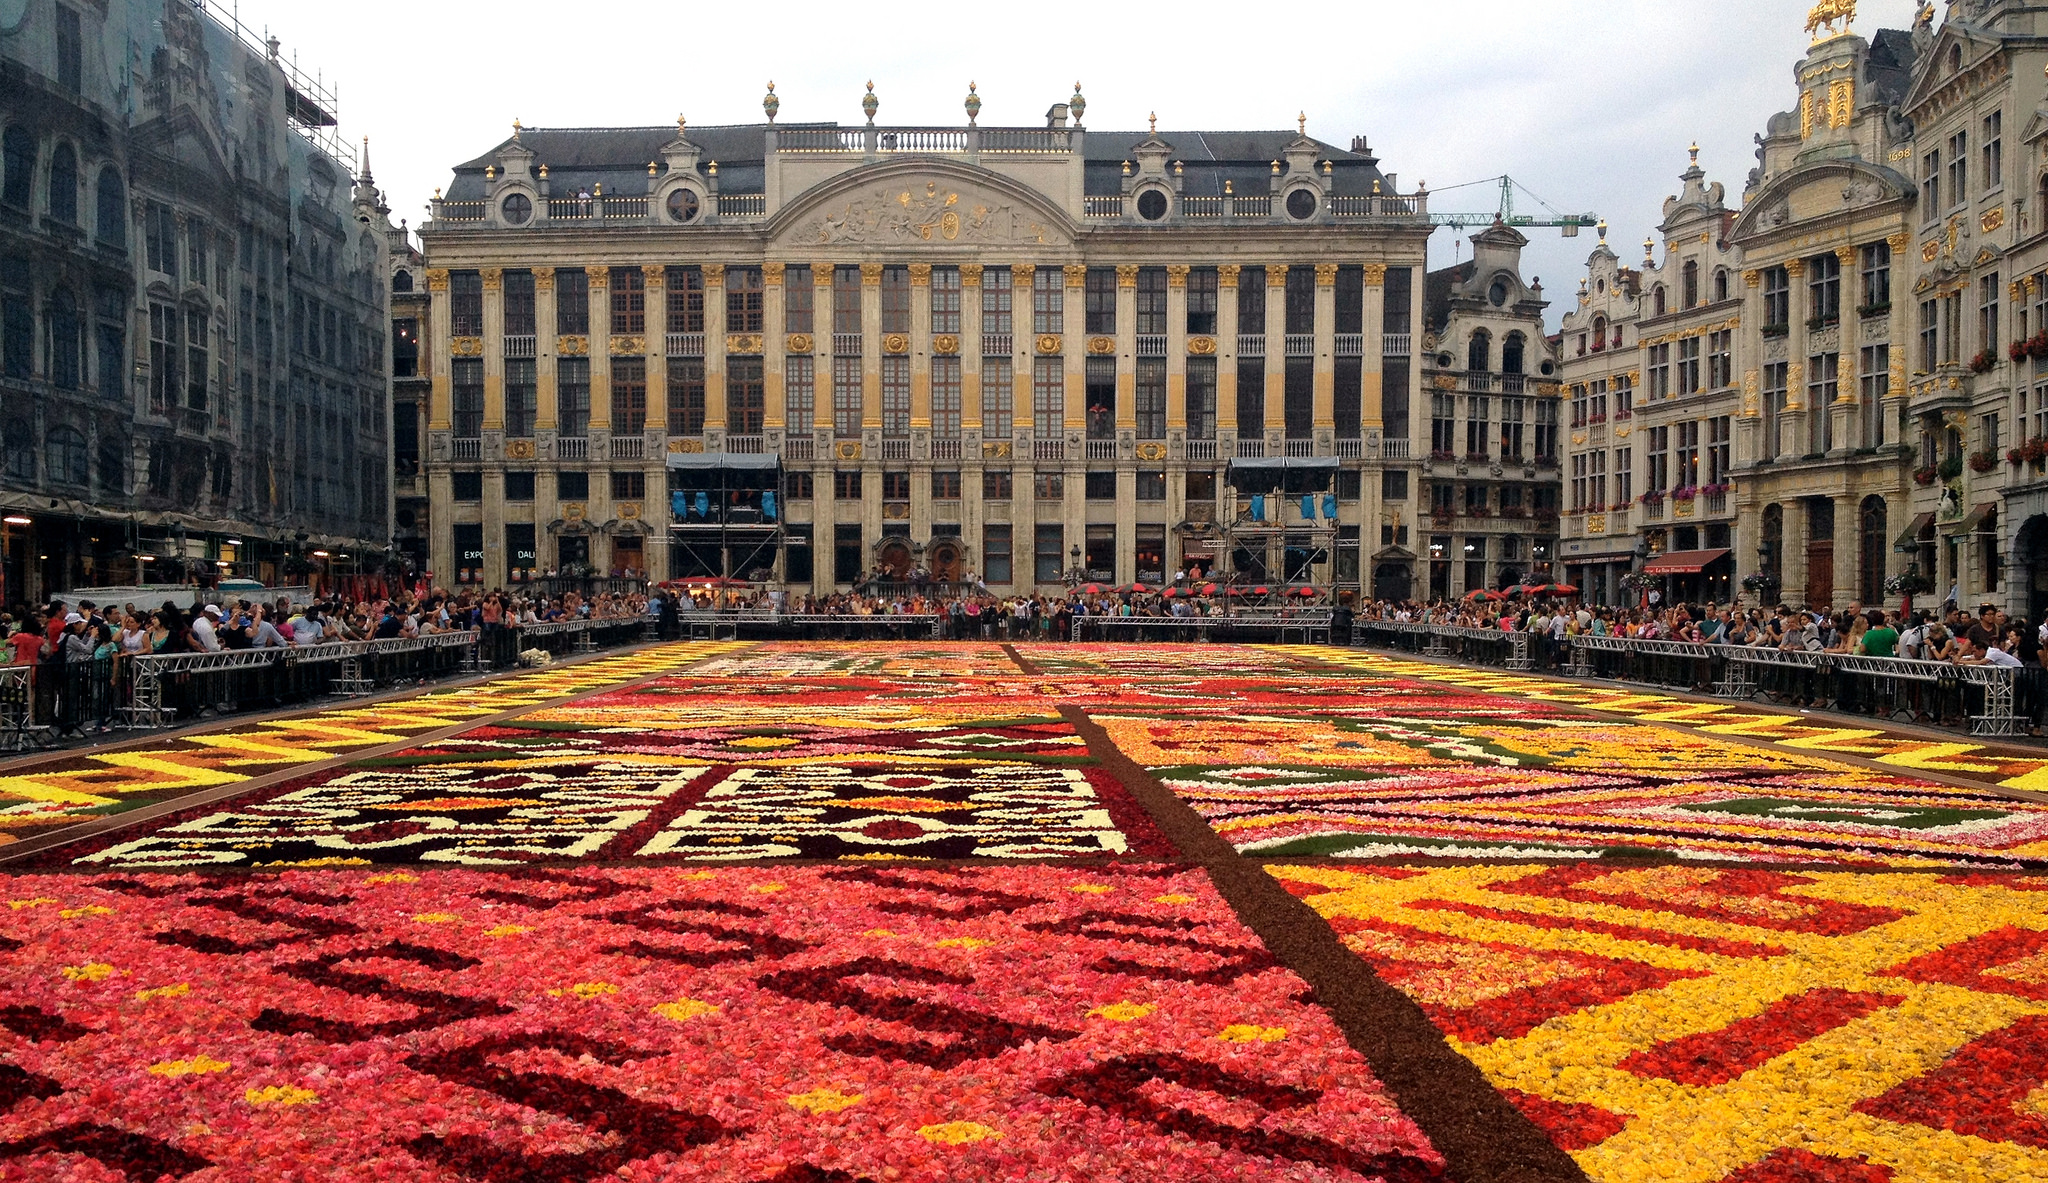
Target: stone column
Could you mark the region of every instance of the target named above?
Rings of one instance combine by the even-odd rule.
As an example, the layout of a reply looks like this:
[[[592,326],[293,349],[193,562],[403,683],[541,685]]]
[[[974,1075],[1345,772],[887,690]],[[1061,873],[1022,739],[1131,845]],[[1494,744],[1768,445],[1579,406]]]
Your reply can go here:
[[[430,432],[449,432],[452,428],[452,410],[451,401],[452,367],[449,343],[452,339],[452,313],[449,294],[449,277],[447,269],[429,268],[426,273],[429,301],[429,339],[431,346],[430,367],[431,385],[429,397],[428,426]]]
[[[1856,413],[1860,402],[1858,339],[1851,333],[1851,326],[1857,323],[1849,293],[1853,291],[1857,270],[1858,250],[1855,246],[1840,247],[1834,252],[1839,262],[1839,287],[1837,336],[1838,366],[1838,391],[1832,406],[1824,411],[1829,414],[1832,445],[1829,455],[1844,456],[1853,454],[1859,443],[1854,434]]]
[[[787,339],[785,320],[785,263],[763,263],[763,338],[764,434],[774,438],[785,434],[788,428],[787,421],[785,366]],[[781,452],[779,444],[772,450]]]
[[[1736,363],[1742,367],[1742,393],[1731,445],[1733,464],[1739,469],[1747,468],[1761,457],[1763,442],[1760,394],[1761,338],[1754,333],[1741,333],[1736,336],[1738,351]],[[1746,289],[1741,316],[1746,323],[1761,324],[1760,270],[1750,269],[1742,274]],[[1744,516],[1747,482],[1739,482],[1736,500],[1738,517]]]
[[[816,260],[810,265],[813,288],[813,322],[814,412],[811,427],[814,440],[822,440],[822,446],[816,446],[811,469],[813,478],[812,527],[813,569],[812,593],[823,597],[835,591],[837,503],[835,499],[836,446],[833,411],[835,392],[833,378],[834,264]]]
[[[1062,299],[1061,354],[1063,361],[1065,409],[1063,436],[1085,432],[1085,283],[1086,267],[1069,263],[1063,267],[1064,286]],[[1086,550],[1085,443],[1081,449],[1066,448],[1064,452],[1064,530],[1069,548],[1077,542]]]
[[[1117,399],[1112,430],[1119,439],[1127,432],[1134,433],[1136,426],[1135,403],[1135,292],[1139,268],[1135,265],[1124,264],[1116,266],[1115,331],[1113,338],[1113,355],[1117,364],[1116,383]],[[1089,347],[1092,355],[1096,345],[1091,337]]]
[[[1034,265],[1016,264],[1011,267],[1012,301],[1012,499],[1013,563],[1018,563],[1016,582],[1029,589],[1035,565],[1032,551],[1035,516],[1034,356],[1035,352],[1032,313],[1032,285],[1036,274]]]
[[[1232,439],[1241,427],[1237,422],[1236,407],[1237,384],[1238,294],[1239,265],[1230,264],[1218,266],[1217,432],[1219,440]]]
[[[504,391],[503,272],[499,267],[481,268],[483,313],[482,358],[484,369],[484,401],[482,426],[483,432],[501,435],[505,421]]]
[[[862,343],[862,427],[863,441],[862,520],[865,566],[882,531],[882,489],[880,381],[881,338],[880,331],[880,289],[883,265],[879,263],[864,263],[860,265],[862,281],[861,321]]]
[[[931,460],[932,412],[930,367],[932,359],[930,301],[931,263],[913,263],[908,266],[910,285],[910,346],[907,354],[911,368],[911,528],[913,540],[929,541],[932,516],[931,476],[934,466]]]
[[[1914,341],[1910,320],[1912,301],[1910,288],[1903,283],[1912,237],[1907,231],[1889,235],[1886,242],[1890,250],[1892,282],[1889,358],[1890,371],[1884,402],[1884,422],[1888,445],[1908,445],[1913,442],[1904,438],[1892,438],[1900,435],[1899,423],[1909,396],[1907,380],[1908,357]],[[2031,276],[2024,281],[2031,295]]]
[[[1167,531],[1164,565],[1168,573],[1181,568],[1181,539],[1173,524],[1186,520],[1185,477],[1187,466],[1184,441],[1189,437],[1186,379],[1187,364],[1186,283],[1190,268],[1185,264],[1167,265],[1167,313],[1166,332],[1168,461],[1165,512]]]
[[[1286,313],[1285,289],[1288,267],[1282,264],[1266,266],[1265,373],[1264,427],[1267,437],[1284,436],[1285,419]]]
[[[430,503],[428,541],[430,567],[445,582],[452,583],[456,567],[451,528],[453,501],[446,440],[452,428],[451,388],[452,374],[450,347],[452,320],[447,269],[429,268],[425,276],[429,297],[428,328],[430,379],[427,416],[429,435],[425,468]]]
[[[704,281],[704,328],[705,427],[707,450],[712,450],[711,438],[722,437],[727,427],[727,412],[725,384],[726,330],[726,302],[724,284],[725,264],[707,263],[702,266]]]
[[[1859,499],[1853,492],[1834,495],[1833,582],[1831,609],[1841,609],[1857,598],[1861,582],[1860,512]]]
[[[642,267],[640,284],[645,293],[647,308],[647,428],[644,434],[658,441],[668,434],[668,267]],[[660,513],[645,512],[650,526],[665,526],[668,521],[668,496],[658,498],[662,504]],[[664,463],[661,443],[650,444],[649,458]],[[654,476],[647,477],[647,498],[650,503],[658,499],[654,496]],[[652,571],[669,569],[655,566],[650,557],[647,570]],[[667,546],[665,533],[660,536],[659,545]]]
[[[983,408],[981,382],[982,264],[961,264],[961,308],[959,348],[962,411],[961,478],[962,540],[970,557],[967,568],[985,574],[987,557],[984,546],[984,527],[988,517],[982,501],[984,460],[982,445]]]

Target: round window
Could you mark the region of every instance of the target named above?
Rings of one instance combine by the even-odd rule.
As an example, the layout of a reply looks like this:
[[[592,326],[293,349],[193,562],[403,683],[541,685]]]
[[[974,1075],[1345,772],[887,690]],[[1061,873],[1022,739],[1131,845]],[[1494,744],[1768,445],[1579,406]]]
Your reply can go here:
[[[1314,191],[1307,188],[1297,188],[1288,194],[1285,201],[1285,208],[1289,216],[1297,220],[1307,220],[1315,215],[1319,202]]]
[[[1147,189],[1138,195],[1136,208],[1140,217],[1148,221],[1156,221],[1161,219],[1167,214],[1168,202],[1164,193],[1156,189]]]
[[[533,215],[533,204],[531,198],[522,193],[514,193],[505,197],[501,205],[502,218],[507,224],[522,225],[530,221]]]
[[[685,223],[692,221],[698,215],[700,208],[700,199],[694,191],[688,188],[678,188],[670,193],[666,200],[667,212],[674,221]]]
[[[1491,287],[1489,293],[1489,300],[1496,307],[1504,305],[1508,298],[1509,293],[1508,288],[1504,281],[1497,280]]]

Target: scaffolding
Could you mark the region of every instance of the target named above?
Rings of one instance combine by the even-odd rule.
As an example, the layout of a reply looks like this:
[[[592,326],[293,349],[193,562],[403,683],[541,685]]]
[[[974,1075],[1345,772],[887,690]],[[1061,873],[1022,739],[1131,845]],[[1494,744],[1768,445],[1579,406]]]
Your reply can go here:
[[[286,109],[292,127],[338,163],[356,162],[352,172],[360,172],[361,163],[354,150],[339,133],[338,90],[318,72],[308,75],[298,67],[295,52],[289,60],[281,55],[281,42],[273,35],[259,36],[239,21],[239,4],[220,0],[193,0],[194,6],[234,35],[248,50],[278,66],[287,84]]]
[[[713,577],[760,582],[779,580],[785,568],[787,538],[781,494],[782,478],[779,456],[769,454],[685,453],[668,456],[671,523],[669,529],[669,578]]]

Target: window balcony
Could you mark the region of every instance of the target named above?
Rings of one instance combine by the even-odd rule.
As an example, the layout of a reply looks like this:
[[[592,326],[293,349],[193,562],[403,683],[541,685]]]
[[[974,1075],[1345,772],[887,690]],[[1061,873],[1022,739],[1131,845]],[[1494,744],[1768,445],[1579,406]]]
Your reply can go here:
[[[589,439],[584,436],[559,436],[555,441],[555,455],[557,460],[573,460],[578,461],[587,460],[589,456]]]
[[[644,438],[638,435],[613,436],[609,443],[611,460],[643,460],[645,455]]]
[[[480,461],[482,453],[482,438],[464,438],[458,437],[451,440],[451,459],[456,462],[467,462]]]

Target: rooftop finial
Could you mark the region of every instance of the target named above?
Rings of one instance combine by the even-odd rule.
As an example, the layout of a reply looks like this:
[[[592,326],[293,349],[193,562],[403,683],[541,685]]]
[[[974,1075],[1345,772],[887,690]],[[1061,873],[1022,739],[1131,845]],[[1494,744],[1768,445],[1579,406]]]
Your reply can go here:
[[[1603,246],[1606,241],[1608,230],[1608,224],[1605,219],[1601,219],[1596,226],[1600,242]]]
[[[767,83],[767,92],[763,100],[762,106],[771,125],[779,111],[780,101],[775,92],[775,85],[772,80]]]
[[[686,118],[683,114],[679,113],[677,120],[678,139],[682,139],[686,137],[687,123]]]
[[[361,182],[369,183],[373,180],[371,171],[368,136],[363,136],[362,145],[359,173]]]
[[[1298,127],[1298,134],[1305,137],[1305,127],[1306,119],[1305,110],[1298,113],[1297,119]]]
[[[866,83],[867,92],[861,100],[861,106],[866,116],[868,123],[872,124],[880,102],[874,93],[874,85],[871,80]]]
[[[517,116],[512,122],[513,138],[515,142],[519,140],[523,125]]]
[[[975,126],[978,114],[982,107],[982,101],[978,96],[976,83],[970,80],[969,92],[964,104],[970,126]]]
[[[1157,116],[1155,111],[1148,114],[1148,120],[1150,127],[1150,134],[1156,136],[1156,132]]]
[[[1645,265],[1647,266],[1651,264],[1654,258],[1654,239],[1646,237],[1644,244],[1645,252]]]
[[[1696,166],[1700,149],[1696,140],[1689,147],[1690,163]]]
[[[1074,92],[1069,101],[1069,109],[1076,126],[1079,126],[1087,105],[1081,89],[1081,83],[1077,80],[1074,86]]]
[[[1820,0],[1810,9],[1805,28],[1816,42],[1849,32],[1856,13],[1856,0]],[[1838,21],[1840,25],[1839,31],[1835,26]]]

